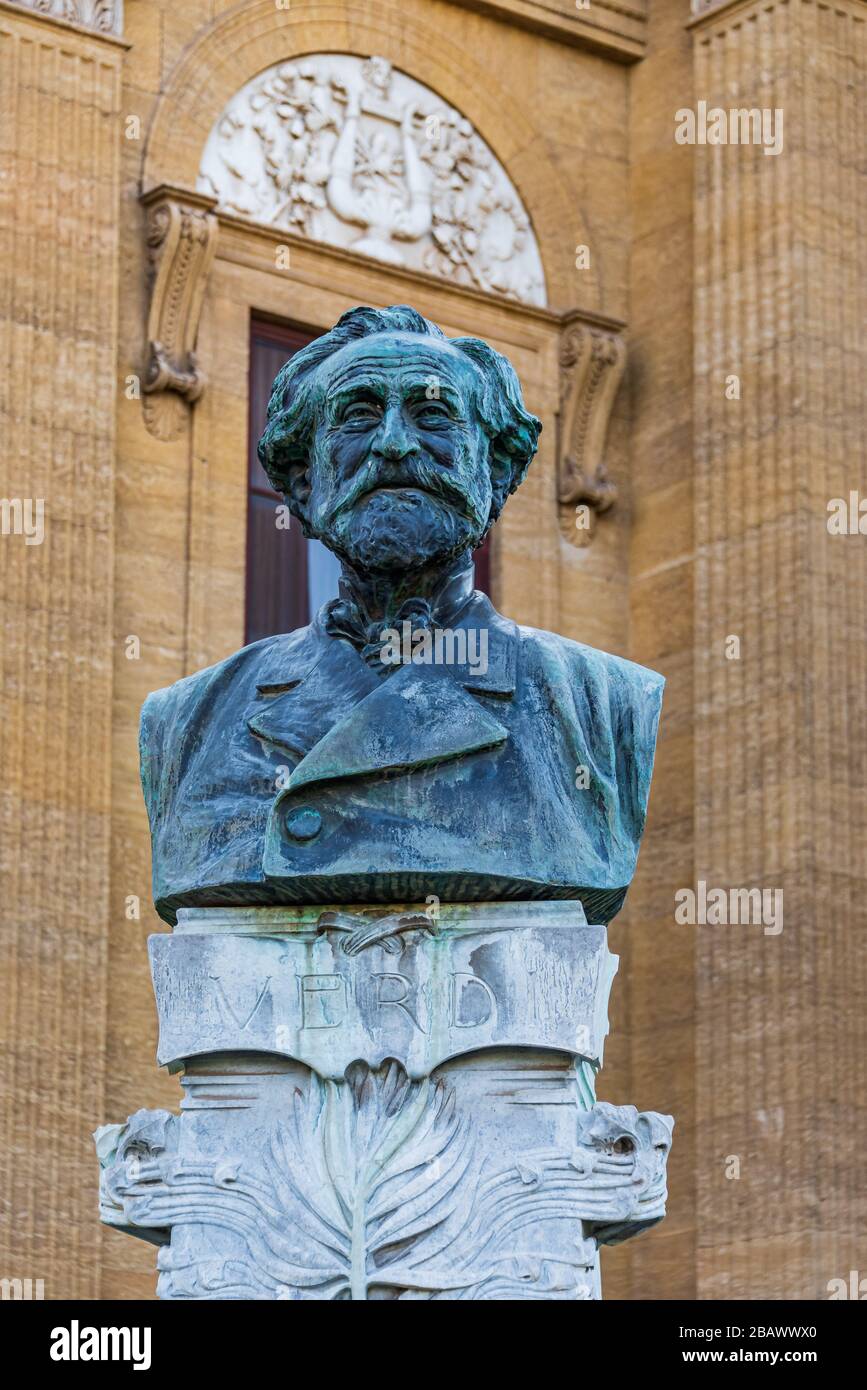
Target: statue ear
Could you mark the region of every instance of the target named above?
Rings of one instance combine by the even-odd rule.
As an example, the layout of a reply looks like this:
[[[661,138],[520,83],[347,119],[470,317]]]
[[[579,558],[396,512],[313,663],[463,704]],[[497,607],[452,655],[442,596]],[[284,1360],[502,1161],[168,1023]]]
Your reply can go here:
[[[504,447],[504,436],[496,436],[491,442],[489,457],[489,468],[492,490],[492,499],[489,526],[496,522],[509,495],[514,492],[523,480],[532,457],[532,453],[517,454],[511,449]]]
[[[281,484],[284,496],[293,514],[306,525],[307,515],[307,505],[311,490],[309,468],[306,460],[289,463],[282,472]]]
[[[492,489],[492,497],[490,517],[490,525],[497,519],[512,489],[512,460],[503,452],[497,448],[497,441],[492,441],[489,460],[489,467]]]

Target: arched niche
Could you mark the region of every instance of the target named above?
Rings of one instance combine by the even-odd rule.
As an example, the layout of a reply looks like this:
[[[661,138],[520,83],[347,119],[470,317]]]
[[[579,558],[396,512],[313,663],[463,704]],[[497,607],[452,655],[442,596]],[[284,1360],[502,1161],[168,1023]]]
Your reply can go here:
[[[547,302],[569,296],[559,307],[570,308],[573,301],[563,285],[565,266],[570,266],[573,246],[591,241],[581,210],[565,194],[559,170],[528,100],[501,85],[490,69],[433,25],[384,0],[371,0],[356,11],[322,4],[278,9],[271,0],[247,0],[203,29],[178,60],[157,103],[149,127],[143,166],[142,189],[145,195],[160,186],[195,191],[206,146],[223,113],[246,86],[280,63],[295,63],[312,54],[342,54],[362,64],[375,53],[394,65],[393,69],[436,95],[443,107],[461,113],[508,177],[532,226],[548,289]],[[590,268],[581,272],[581,298],[590,313],[601,308],[598,257]],[[558,264],[561,289],[554,297],[548,260]]]

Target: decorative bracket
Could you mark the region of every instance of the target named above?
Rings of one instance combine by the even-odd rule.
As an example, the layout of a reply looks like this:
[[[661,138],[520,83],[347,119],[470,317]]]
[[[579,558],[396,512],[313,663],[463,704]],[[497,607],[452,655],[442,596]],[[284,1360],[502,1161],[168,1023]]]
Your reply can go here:
[[[625,366],[626,352],[624,339],[617,330],[574,321],[564,331],[560,346],[560,400],[558,466],[558,496],[560,504],[571,509],[583,508],[584,527],[577,523],[572,540],[587,545],[592,537],[594,518],[612,507],[617,497],[617,486],[609,477],[604,459],[604,448],[610,414]]]
[[[148,356],[142,383],[144,417],[148,430],[159,439],[168,440],[178,437],[186,423],[190,407],[201,396],[206,379],[196,359],[195,346],[207,277],[216,249],[218,223],[212,199],[159,186],[142,199],[148,211],[147,242],[151,268],[151,296],[147,330]]]

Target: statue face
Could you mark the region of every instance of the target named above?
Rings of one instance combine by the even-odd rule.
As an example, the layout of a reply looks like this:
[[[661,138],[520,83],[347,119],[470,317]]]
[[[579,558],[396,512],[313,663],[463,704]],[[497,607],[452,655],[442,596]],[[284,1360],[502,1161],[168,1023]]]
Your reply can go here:
[[[415,334],[394,333],[371,336],[349,344],[324,363],[316,376],[317,420],[310,456],[305,510],[311,531],[359,570],[382,573],[444,562],[480,540],[487,525],[492,499],[487,438],[478,421],[474,403],[478,383],[476,366],[463,354],[440,341]]]

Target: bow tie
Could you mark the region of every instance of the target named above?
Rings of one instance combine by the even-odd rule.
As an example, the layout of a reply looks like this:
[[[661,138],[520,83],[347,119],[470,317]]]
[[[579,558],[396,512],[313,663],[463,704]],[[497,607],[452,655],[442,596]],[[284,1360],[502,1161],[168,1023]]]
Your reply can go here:
[[[413,632],[431,627],[433,615],[429,601],[419,598],[404,601],[389,623],[383,619],[367,621],[356,603],[350,599],[336,599],[328,605],[325,617],[325,630],[329,635],[347,640],[358,650],[363,660],[380,676],[385,676],[396,667],[381,658],[386,643],[393,640],[393,629],[402,632],[401,624],[405,621],[411,622]]]
[[[450,579],[433,599],[415,597],[405,600],[390,618],[369,619],[347,584],[341,580],[341,597],[328,603],[324,611],[324,629],[330,636],[346,640],[358,650],[364,662],[382,678],[397,668],[395,664],[381,659],[385,644],[394,641],[394,632],[403,633],[402,624],[409,621],[413,633],[434,627],[446,627],[460,614],[473,593],[474,570],[471,563]]]

